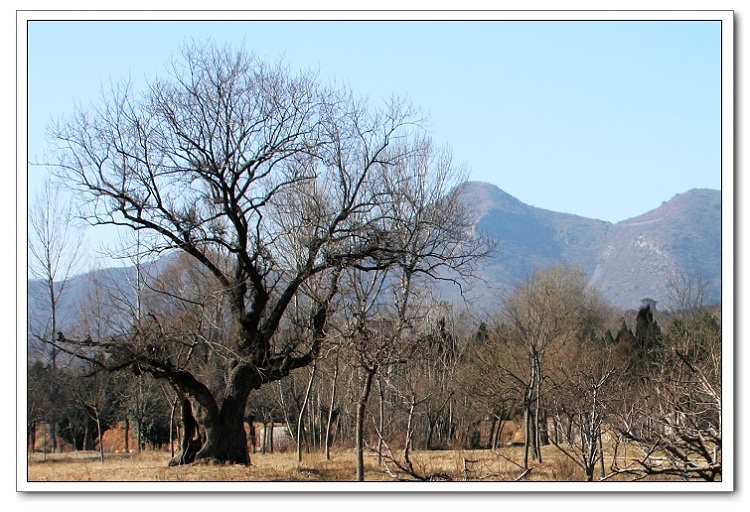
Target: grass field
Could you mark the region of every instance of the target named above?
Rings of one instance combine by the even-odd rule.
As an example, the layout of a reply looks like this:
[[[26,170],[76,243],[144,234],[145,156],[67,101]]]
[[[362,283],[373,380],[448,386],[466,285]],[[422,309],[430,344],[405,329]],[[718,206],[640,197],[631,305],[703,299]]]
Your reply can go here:
[[[71,452],[59,454],[30,454],[28,460],[28,482],[188,482],[193,481],[216,482],[252,482],[271,481],[300,482],[304,481],[341,482],[353,481],[355,477],[355,459],[353,450],[340,450],[332,452],[330,460],[326,460],[322,453],[304,453],[301,464],[297,462],[295,453],[251,454],[251,466],[204,464],[168,467],[169,452],[147,451],[137,454],[105,454],[105,460],[100,462],[98,452]],[[506,447],[495,452],[484,450],[412,452],[411,457],[415,471],[422,475],[438,472],[446,474],[454,481],[514,481],[524,472],[519,463],[522,459],[522,447]],[[523,479],[531,481],[583,481],[583,473],[573,462],[548,445],[541,464],[535,464]],[[365,461],[365,481],[394,481],[394,477],[379,466],[376,454],[367,454]]]

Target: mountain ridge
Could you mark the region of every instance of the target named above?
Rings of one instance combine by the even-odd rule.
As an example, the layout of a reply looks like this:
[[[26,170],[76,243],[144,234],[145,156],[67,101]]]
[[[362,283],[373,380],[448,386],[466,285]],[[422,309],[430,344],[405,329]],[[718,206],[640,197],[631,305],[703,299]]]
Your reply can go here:
[[[698,276],[707,284],[707,298],[719,303],[721,295],[721,192],[709,189],[692,189],[674,196],[654,209],[616,223],[548,210],[526,204],[491,183],[466,182],[460,191],[474,219],[474,228],[497,242],[498,250],[478,268],[478,282],[469,287],[466,299],[490,310],[498,305],[499,299],[517,283],[526,278],[537,268],[560,263],[581,267],[595,287],[612,303],[625,309],[636,309],[645,297],[669,307],[671,283],[683,276],[690,278]],[[114,267],[71,276],[69,291],[60,305],[62,323],[74,322],[85,295],[108,280],[116,281],[121,290],[134,279],[132,267]],[[29,279],[28,284],[28,328],[39,330],[45,321],[43,290],[44,283]],[[165,267],[175,255],[166,255],[153,264],[156,272]],[[459,300],[457,290],[440,290],[444,300]]]
[[[693,189],[677,194],[657,207],[642,214],[614,223],[567,213],[555,212],[523,203],[494,185],[484,182],[468,182],[462,192],[475,216],[477,230],[498,242],[499,252],[480,272],[485,280],[505,291],[527,276],[536,268],[561,263],[579,266],[587,273],[593,285],[600,289],[605,297],[620,307],[635,309],[643,298],[651,298],[667,305],[672,284],[682,276],[699,277],[707,282],[710,300],[719,301],[721,285],[721,192],[709,189]]]

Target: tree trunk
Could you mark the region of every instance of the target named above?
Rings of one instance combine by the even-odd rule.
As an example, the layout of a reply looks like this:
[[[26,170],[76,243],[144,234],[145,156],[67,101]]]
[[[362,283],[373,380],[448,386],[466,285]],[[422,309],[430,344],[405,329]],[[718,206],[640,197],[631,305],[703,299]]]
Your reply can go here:
[[[207,418],[204,424],[205,432],[205,443],[196,455],[196,460],[213,460],[218,462],[245,465],[250,464],[247,445],[247,437],[244,427],[244,412],[246,404],[246,398],[229,397],[224,401],[216,422]]]
[[[489,448],[494,451],[496,446],[496,438],[497,420],[498,422],[497,415],[493,414],[489,432],[488,447]]]
[[[427,421],[427,430],[425,438],[425,450],[432,450],[434,432],[435,430],[435,425],[438,420],[433,420],[428,414]]]
[[[529,453],[531,449],[531,445],[535,437],[532,431],[531,410],[529,401],[524,406],[524,423],[525,427],[523,465],[524,469],[529,469]]]
[[[280,402],[288,432],[292,439],[296,444],[299,434],[298,430],[292,428],[292,424],[290,421],[289,416],[288,409],[284,395],[283,389],[280,381],[278,381],[277,384],[278,389]]]
[[[497,421],[495,430],[492,441],[492,450],[494,451],[498,448],[498,443],[501,439],[502,434],[505,424],[505,413],[503,410],[499,415],[495,416],[496,421]]]
[[[172,405],[170,412],[170,432],[169,436],[170,448],[170,456],[172,460],[175,455],[174,442],[175,420],[174,422],[176,409],[180,397],[175,397],[175,399]]]
[[[595,464],[588,463],[591,461],[587,461],[585,465],[585,469],[586,481],[588,482],[592,482],[594,478],[593,477],[594,472],[595,468]]]
[[[384,418],[385,414],[384,409],[384,392],[381,379],[379,377],[377,381],[378,385],[379,408],[378,415],[378,428],[379,432],[377,448],[378,460],[378,466],[382,466],[382,456],[383,436],[385,435],[384,428]]]
[[[169,466],[192,463],[195,459],[196,455],[201,448],[203,444],[198,424],[192,412],[192,405],[187,397],[183,397],[182,406],[182,415],[183,433],[180,452],[169,461]]]
[[[267,440],[267,428],[265,419],[264,417],[262,425],[261,438],[261,442],[260,446],[261,454],[265,454],[266,452]]]
[[[535,356],[535,364],[536,370],[535,375],[536,379],[535,392],[534,422],[535,426],[534,432],[535,436],[534,449],[534,456],[537,461],[541,463],[542,461],[541,447],[543,443],[542,429],[546,432],[546,425],[542,426],[542,421],[541,398],[542,400],[541,389],[542,378],[541,371],[541,362],[537,353]]]
[[[94,449],[94,429],[96,426],[96,421],[89,416],[86,420],[85,430],[84,435],[82,449],[85,451],[89,451]]]
[[[246,465],[250,464],[247,446],[247,440],[242,414],[237,412],[235,408],[222,409],[222,414],[219,415],[218,421],[208,423],[205,427],[203,432],[200,432],[199,426],[190,409],[183,404],[183,416],[184,434],[180,453],[170,461],[170,465],[187,464],[202,460],[211,460],[219,462]]]
[[[57,421],[56,416],[53,413],[49,422],[50,441],[51,445],[50,451],[54,454],[57,450],[56,425]]]
[[[301,462],[302,455],[301,454],[302,436],[304,415],[310,396],[311,390],[313,385],[317,367],[315,363],[313,363],[309,381],[299,413],[297,424],[297,453],[296,451],[297,462]]]
[[[88,414],[89,418],[87,425],[93,423],[96,425],[96,429],[97,439],[99,443],[99,460],[104,463],[104,447],[102,444],[102,422],[101,418],[99,414],[99,409],[93,406],[83,404],[83,408],[86,410],[86,414]],[[87,427],[87,430],[92,430]]]
[[[325,456],[326,460],[330,460],[331,431],[332,427],[332,423],[334,415],[337,383],[339,368],[337,358],[333,379],[330,404],[326,426],[325,445]]]
[[[601,477],[605,479],[606,473],[602,437],[601,422],[597,429],[597,436],[599,449],[600,459]]]
[[[568,445],[572,445],[574,441],[573,436],[573,429],[574,423],[572,414],[567,414],[568,420],[567,419],[566,436],[566,440]]]
[[[452,404],[453,400],[451,399],[448,404],[449,408],[448,426],[447,437],[447,441],[449,442],[449,446],[453,445],[452,441],[454,436],[455,429],[454,420],[454,416]]]
[[[324,440],[324,436],[323,425],[325,424],[323,399],[323,398],[319,389],[317,397],[318,398],[317,415],[317,424],[318,426],[317,433],[318,431],[317,446],[318,449],[322,447]]]
[[[248,438],[250,453],[252,454],[256,453],[256,441],[257,443],[255,427],[254,425],[255,423],[255,419],[252,415],[247,418],[248,428],[249,432],[248,433],[249,440]]]
[[[361,395],[356,405],[355,420],[356,469],[356,481],[364,481],[364,421],[366,406],[370,393],[372,382],[376,369],[365,368],[365,380]]]
[[[30,453],[34,452],[36,440],[36,423],[32,422],[27,429],[27,437],[28,449]]]
[[[100,458],[100,462],[104,463],[104,451],[102,439],[102,431],[101,420],[100,415],[98,410],[94,409],[95,416],[96,418],[97,434],[99,450]]]
[[[415,474],[414,468],[410,459],[410,454],[412,439],[414,413],[416,405],[416,397],[413,396],[412,399],[408,416],[403,452],[403,458],[404,464],[411,474]]]
[[[137,425],[137,453],[141,453],[144,444],[143,439],[143,432],[144,426],[143,428],[144,423],[143,418],[138,418]]]
[[[269,429],[270,434],[267,436],[269,443],[269,451],[272,455],[274,451],[274,424],[272,420],[269,424],[270,426],[270,431]]]
[[[532,451],[535,457],[537,453],[537,427],[532,408],[534,404],[534,394],[536,379],[536,370],[535,359],[532,358],[531,372],[528,386],[525,392],[524,403],[524,422],[525,426],[524,449],[524,454],[523,463],[524,469],[529,469],[528,460],[529,462],[529,453]]]
[[[249,461],[246,432],[244,426],[245,410],[250,391],[260,387],[259,370],[248,364],[237,366],[230,377],[222,403],[218,406],[213,396],[207,388],[196,384],[185,377],[190,385],[182,389],[189,390],[198,405],[200,425],[194,414],[190,400],[185,396],[183,400],[183,415],[184,435],[181,452],[171,461],[170,465],[191,463],[195,461],[208,460],[224,463],[248,465]]]
[[[124,453],[130,453],[129,446],[129,420],[127,416],[126,416],[124,420],[124,425],[123,429],[124,433]]]

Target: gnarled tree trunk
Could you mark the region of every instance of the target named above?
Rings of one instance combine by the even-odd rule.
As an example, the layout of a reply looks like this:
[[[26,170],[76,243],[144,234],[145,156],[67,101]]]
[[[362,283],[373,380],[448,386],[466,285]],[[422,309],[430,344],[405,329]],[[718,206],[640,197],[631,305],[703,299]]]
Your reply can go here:
[[[196,418],[190,401],[186,396],[183,401],[183,416],[184,434],[181,451],[169,464],[187,464],[195,461],[206,460],[245,465],[249,464],[247,437],[244,425],[245,409],[250,391],[260,387],[259,370],[254,370],[250,364],[242,364],[234,368],[220,407],[216,402],[209,390],[203,386],[196,385],[195,381],[187,381],[194,386],[185,390],[192,395],[198,405]]]
[[[183,397],[182,404],[182,413],[183,435],[179,453],[170,460],[169,464],[170,466],[190,463],[194,461],[197,453],[201,448],[203,444],[198,424],[194,417],[190,401],[187,397]]]

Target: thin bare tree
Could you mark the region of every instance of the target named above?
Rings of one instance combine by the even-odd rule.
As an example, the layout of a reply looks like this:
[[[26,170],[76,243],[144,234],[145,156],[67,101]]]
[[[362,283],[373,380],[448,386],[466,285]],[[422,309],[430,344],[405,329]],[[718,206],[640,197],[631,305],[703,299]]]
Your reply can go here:
[[[606,312],[606,306],[596,291],[588,286],[582,270],[557,265],[549,268],[537,270],[529,279],[518,284],[504,300],[500,323],[503,327],[497,331],[505,339],[500,342],[507,346],[516,346],[523,365],[518,365],[506,372],[511,380],[522,386],[523,392],[522,400],[525,428],[524,468],[528,468],[530,453],[536,461],[542,462],[541,446],[548,443],[546,410],[544,402],[548,377],[547,360],[555,357],[570,340],[591,338],[592,331],[599,329]]]
[[[61,193],[50,181],[46,181],[28,209],[28,268],[29,276],[42,282],[43,290],[36,299],[47,317],[43,325],[28,325],[28,333],[31,340],[36,343],[40,343],[39,347],[45,356],[43,361],[50,367],[51,390],[49,416],[51,448],[54,452],[57,447],[57,406],[59,389],[56,380],[59,353],[54,343],[56,334],[62,327],[60,306],[69,286],[69,278],[82,269],[83,241],[83,230],[76,217],[70,198]],[[69,317],[66,323],[70,325]]]

